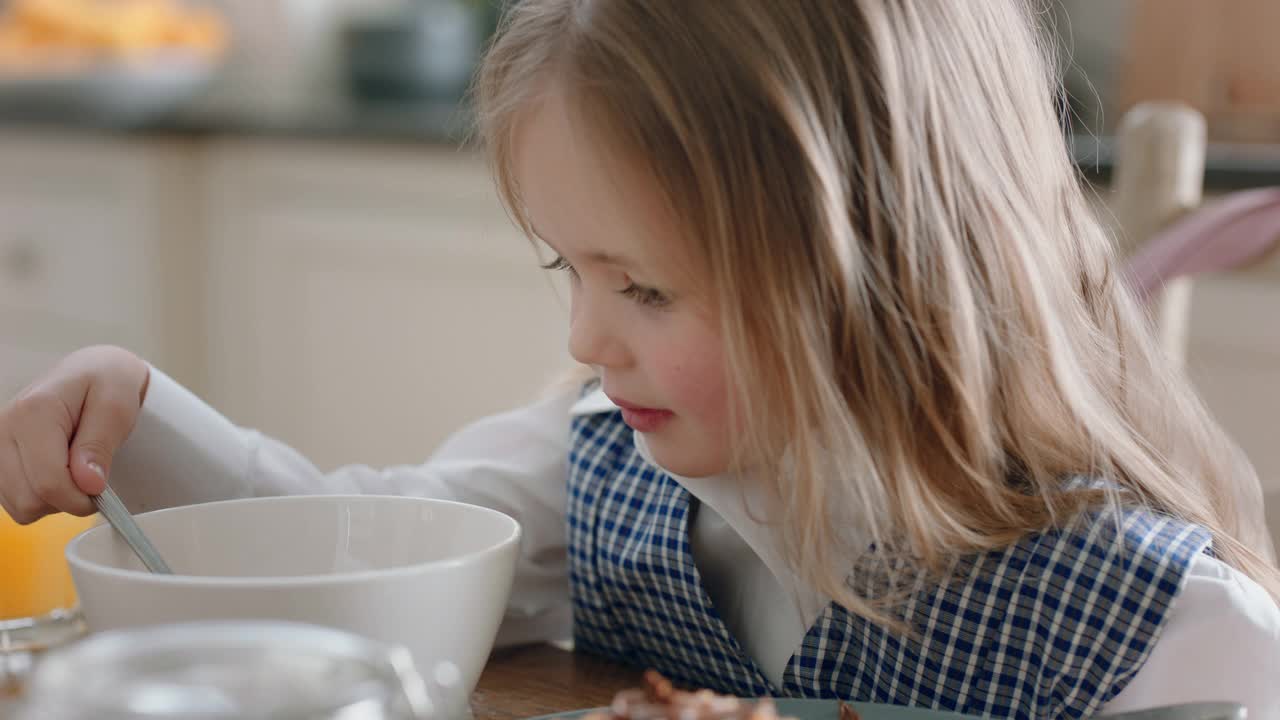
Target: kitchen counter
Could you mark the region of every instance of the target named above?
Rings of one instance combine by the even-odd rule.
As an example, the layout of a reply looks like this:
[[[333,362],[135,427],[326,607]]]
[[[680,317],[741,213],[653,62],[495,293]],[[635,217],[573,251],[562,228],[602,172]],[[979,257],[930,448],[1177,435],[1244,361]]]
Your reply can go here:
[[[338,99],[318,101],[311,107],[288,110],[223,104],[193,105],[168,114],[140,120],[105,117],[81,113],[17,113],[0,106],[0,128],[28,128],[44,131],[66,130],[115,134],[185,136],[227,135],[249,137],[278,137],[386,142],[413,142],[442,145],[456,145],[464,141],[472,118],[465,106],[453,101],[442,101],[417,104],[360,104]]]
[[[1280,144],[1209,142],[1206,149],[1204,186],[1207,192],[1220,192],[1280,184]],[[1109,183],[1116,156],[1116,144],[1113,136],[1081,136],[1071,138],[1071,150],[1077,164],[1088,179],[1103,186]]]
[[[73,130],[141,135],[276,137],[426,144],[456,146],[465,140],[473,117],[465,106],[451,100],[411,105],[368,105],[335,98],[316,101],[313,107],[290,110],[273,110],[263,107],[199,104],[141,122],[128,122],[83,115],[19,117],[0,106],[0,128],[27,127],[43,130]],[[1280,144],[1210,143],[1206,155],[1205,188],[1217,192],[1269,185],[1280,185]],[[1071,153],[1087,179],[1105,186],[1109,181],[1116,153],[1114,137],[1079,134],[1070,140]]]

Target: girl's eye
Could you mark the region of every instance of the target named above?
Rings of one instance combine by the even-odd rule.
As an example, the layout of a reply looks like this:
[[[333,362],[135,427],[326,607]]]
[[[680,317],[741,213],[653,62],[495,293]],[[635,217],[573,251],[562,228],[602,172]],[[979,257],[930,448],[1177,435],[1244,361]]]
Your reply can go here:
[[[577,271],[567,262],[563,256],[557,256],[554,260],[541,266],[544,269],[554,271],[567,271],[572,278],[577,278]]]
[[[651,288],[640,286],[632,282],[626,287],[618,292],[645,307],[661,308],[665,307],[670,303],[670,299],[661,291]]]
[[[617,292],[622,295],[645,307],[664,308],[670,304],[670,298],[662,292],[653,288],[641,286],[633,282],[628,281],[628,285]],[[553,260],[541,266],[544,270],[568,272],[572,279],[578,279],[578,274],[575,268],[562,256],[558,256]]]

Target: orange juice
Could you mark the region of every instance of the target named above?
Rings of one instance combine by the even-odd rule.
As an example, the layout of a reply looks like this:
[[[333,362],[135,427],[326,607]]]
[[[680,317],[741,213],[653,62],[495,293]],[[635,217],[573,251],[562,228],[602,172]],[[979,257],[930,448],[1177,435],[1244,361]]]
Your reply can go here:
[[[0,509],[0,621],[43,616],[55,610],[73,608],[76,604],[76,595],[64,553],[65,546],[72,538],[95,523],[94,517],[83,518],[60,513],[48,516],[28,526],[20,526]]]

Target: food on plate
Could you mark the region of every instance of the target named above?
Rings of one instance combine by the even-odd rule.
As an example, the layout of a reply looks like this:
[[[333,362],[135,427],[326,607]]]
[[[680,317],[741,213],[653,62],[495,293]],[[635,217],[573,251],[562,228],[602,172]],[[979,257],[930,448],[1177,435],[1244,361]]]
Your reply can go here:
[[[675,689],[671,682],[654,670],[645,671],[643,687],[624,690],[617,694],[608,710],[591,714],[583,720],[781,720],[771,699],[754,701],[718,694],[709,690],[685,691]]]
[[[715,693],[709,690],[685,691],[675,689],[671,682],[654,670],[644,672],[642,687],[623,690],[616,695],[608,710],[587,715],[583,720],[794,720],[779,716],[774,702],[770,699],[750,700]],[[861,720],[857,710],[841,701],[838,705],[838,720]]]

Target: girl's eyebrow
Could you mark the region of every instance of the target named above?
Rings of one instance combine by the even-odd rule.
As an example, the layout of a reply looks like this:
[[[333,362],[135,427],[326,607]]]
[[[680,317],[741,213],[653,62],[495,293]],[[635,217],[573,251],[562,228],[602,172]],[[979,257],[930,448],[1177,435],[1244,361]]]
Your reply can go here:
[[[624,256],[596,250],[584,254],[585,259],[596,263],[612,265],[624,269],[635,267],[635,263]],[[530,229],[533,235],[559,255],[564,256],[537,228],[530,224]]]

